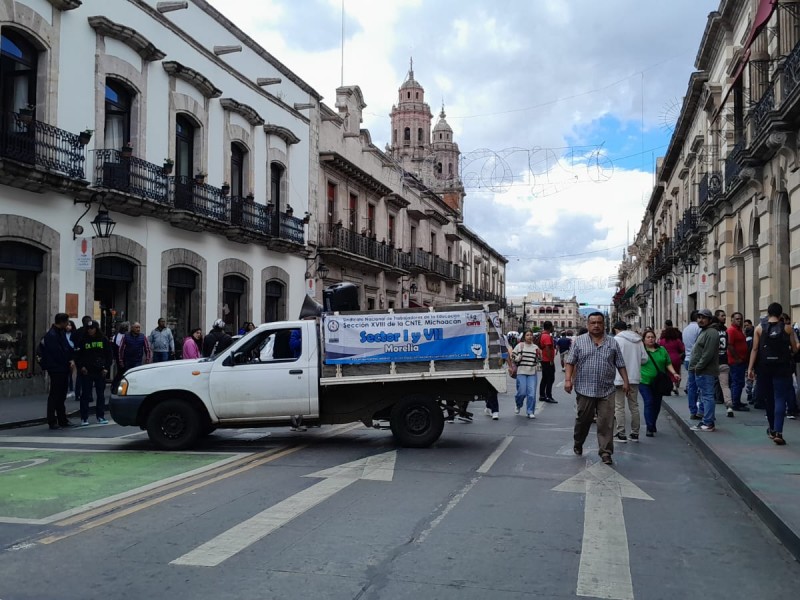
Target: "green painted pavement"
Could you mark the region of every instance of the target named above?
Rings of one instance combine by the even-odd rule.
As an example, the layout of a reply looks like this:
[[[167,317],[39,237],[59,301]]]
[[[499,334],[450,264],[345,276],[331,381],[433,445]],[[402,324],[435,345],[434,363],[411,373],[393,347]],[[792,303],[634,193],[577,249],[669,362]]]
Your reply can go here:
[[[80,451],[21,449],[0,449],[0,518],[32,520],[42,519],[176,476],[229,459],[231,454],[169,453],[114,451]]]

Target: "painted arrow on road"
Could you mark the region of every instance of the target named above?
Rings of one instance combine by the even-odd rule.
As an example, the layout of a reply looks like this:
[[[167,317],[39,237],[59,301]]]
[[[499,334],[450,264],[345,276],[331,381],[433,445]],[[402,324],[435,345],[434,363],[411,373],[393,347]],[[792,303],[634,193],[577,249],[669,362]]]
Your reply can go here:
[[[202,566],[212,567],[217,565],[256,542],[355,482],[359,480],[392,481],[396,459],[396,450],[362,459],[313,473],[305,477],[324,478],[322,481],[280,502],[232,528],[170,563],[177,565]]]
[[[616,600],[633,600],[633,595],[627,534],[623,513],[622,498],[653,500],[650,496],[633,483],[608,466],[598,462],[555,487],[554,491],[586,494],[583,538],[577,586],[577,595]]]

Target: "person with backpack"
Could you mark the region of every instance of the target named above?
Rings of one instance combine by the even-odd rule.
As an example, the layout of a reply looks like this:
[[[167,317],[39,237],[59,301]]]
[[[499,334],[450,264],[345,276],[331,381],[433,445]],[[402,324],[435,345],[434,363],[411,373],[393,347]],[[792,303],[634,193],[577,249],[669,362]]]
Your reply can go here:
[[[779,303],[771,303],[767,309],[767,317],[755,328],[747,378],[757,379],[759,394],[764,399],[768,422],[767,435],[777,445],[786,445],[782,434],[786,408],[790,398],[793,393],[792,374],[794,366],[792,356],[800,347],[791,325],[781,320],[783,309]]]
[[[94,388],[96,395],[96,401],[95,414],[98,424],[107,424],[108,420],[104,418],[106,377],[109,372],[112,359],[111,344],[102,332],[97,321],[92,320],[88,325],[76,350],[76,361],[78,372],[82,375],[83,389],[80,401],[81,426],[88,426],[88,406],[92,398],[92,389]]]

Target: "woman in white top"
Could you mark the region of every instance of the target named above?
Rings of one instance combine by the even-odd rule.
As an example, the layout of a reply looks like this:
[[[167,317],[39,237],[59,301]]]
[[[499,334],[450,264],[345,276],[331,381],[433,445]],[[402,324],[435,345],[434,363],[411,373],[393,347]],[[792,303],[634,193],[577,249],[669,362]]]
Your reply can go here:
[[[526,407],[527,415],[530,420],[535,418],[536,395],[538,374],[541,357],[541,349],[533,343],[533,331],[526,331],[523,340],[513,350],[512,359],[517,365],[517,390],[515,398],[516,404],[515,414],[519,414],[523,404],[523,400],[527,400]]]

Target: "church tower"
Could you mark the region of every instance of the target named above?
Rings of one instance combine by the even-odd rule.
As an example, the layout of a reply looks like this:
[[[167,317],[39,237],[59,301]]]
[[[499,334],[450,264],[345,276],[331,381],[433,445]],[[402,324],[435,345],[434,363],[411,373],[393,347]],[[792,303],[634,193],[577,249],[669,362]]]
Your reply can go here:
[[[464,190],[460,179],[459,166],[460,153],[457,145],[453,140],[453,132],[446,120],[443,106],[436,125],[431,132],[431,126],[433,115],[429,106],[425,101],[423,87],[414,79],[413,58],[406,79],[399,88],[398,103],[392,107],[391,116],[392,131],[391,144],[386,148],[389,155],[406,171],[416,176],[427,186],[442,197],[449,206],[461,214],[463,207]]]

